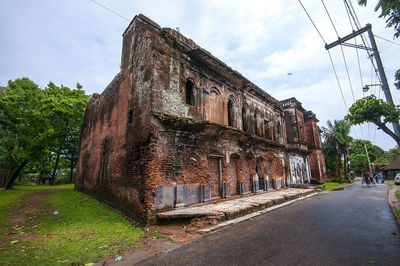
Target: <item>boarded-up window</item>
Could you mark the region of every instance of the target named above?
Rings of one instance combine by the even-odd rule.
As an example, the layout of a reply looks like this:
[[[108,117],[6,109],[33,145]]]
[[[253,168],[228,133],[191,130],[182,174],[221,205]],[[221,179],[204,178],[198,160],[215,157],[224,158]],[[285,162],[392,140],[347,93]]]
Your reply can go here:
[[[227,107],[228,117],[228,126],[229,126],[233,127],[235,123],[235,112],[234,108],[235,108],[233,101],[230,99],[228,99]]]
[[[223,124],[223,103],[219,92],[216,88],[212,88],[210,92],[206,105],[206,108],[207,120],[217,123]]]
[[[193,105],[195,105],[195,96],[194,85],[192,81],[188,80],[186,83],[185,94],[186,100],[186,104]]]
[[[247,114],[247,110],[244,106],[242,109],[242,127],[243,131],[248,131],[248,123]]]

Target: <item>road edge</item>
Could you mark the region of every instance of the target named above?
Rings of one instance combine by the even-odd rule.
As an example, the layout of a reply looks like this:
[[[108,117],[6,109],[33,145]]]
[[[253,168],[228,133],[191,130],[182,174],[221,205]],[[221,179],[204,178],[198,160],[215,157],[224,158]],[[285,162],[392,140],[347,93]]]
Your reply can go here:
[[[397,224],[400,230],[400,216],[399,218],[396,214],[396,211],[400,213],[400,200],[396,195],[396,191],[400,190],[400,187],[391,182],[389,183],[388,184],[388,191],[387,196],[390,207],[391,205],[392,212],[397,222]],[[391,190],[390,188],[391,186]]]

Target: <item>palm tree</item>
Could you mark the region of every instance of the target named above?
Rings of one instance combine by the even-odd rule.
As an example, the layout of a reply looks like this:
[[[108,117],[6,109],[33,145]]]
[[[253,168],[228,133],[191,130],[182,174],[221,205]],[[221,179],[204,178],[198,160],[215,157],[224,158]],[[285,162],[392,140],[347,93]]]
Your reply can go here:
[[[332,146],[334,146],[338,157],[339,183],[342,183],[342,179],[341,170],[342,166],[341,159],[343,156],[344,166],[344,176],[347,181],[349,180],[348,175],[348,153],[347,151],[352,141],[352,137],[349,136],[351,127],[350,123],[345,120],[334,120],[334,123],[328,120],[327,122],[328,128],[323,127],[324,136],[326,141],[331,142]]]
[[[375,11],[378,11],[379,8],[382,8],[382,10],[386,9],[386,6],[387,8],[389,4],[398,2],[398,0],[379,0],[376,6],[375,7]],[[358,4],[361,5],[366,6],[367,4],[367,0],[358,0]]]

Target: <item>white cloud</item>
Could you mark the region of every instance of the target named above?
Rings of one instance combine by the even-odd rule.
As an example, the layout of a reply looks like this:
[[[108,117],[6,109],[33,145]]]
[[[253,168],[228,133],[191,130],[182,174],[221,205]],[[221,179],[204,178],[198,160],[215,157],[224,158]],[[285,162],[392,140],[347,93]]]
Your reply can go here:
[[[156,0],[148,1],[96,0],[131,20],[134,15],[141,13],[149,17],[162,27],[179,28],[183,34],[244,75],[279,100],[293,96],[302,101],[304,107],[315,112],[321,121],[319,125],[324,125],[326,120],[341,119],[346,113],[332,68],[322,41],[297,1],[288,0],[280,1],[240,1],[224,0],[184,1],[176,0],[166,1]],[[101,92],[119,70],[122,38],[121,36],[129,22],[119,17],[90,1],[54,1],[48,0],[28,1],[0,1],[0,23],[1,49],[0,84],[4,84],[10,79],[26,76],[43,86],[50,80],[73,87],[77,81],[84,85],[88,93]],[[394,73],[400,67],[397,58],[398,46],[377,39],[377,41],[395,102],[399,104],[400,92],[393,89]],[[327,42],[334,41],[338,38],[319,0],[302,0],[304,4]],[[373,5],[363,8],[353,3],[363,27],[368,22],[373,24],[373,33],[391,40],[394,31],[385,28],[384,20],[378,18],[378,13],[373,12]],[[352,31],[342,1],[324,1],[341,37]],[[360,79],[356,55],[354,48],[344,48],[353,87],[356,99],[362,96]],[[331,52],[347,102],[351,105],[352,97],[340,49],[335,47]],[[375,82],[370,76],[370,66],[364,52],[359,52],[364,84]],[[377,144],[386,149],[393,147],[395,143],[384,134],[377,133],[375,137]],[[374,138],[369,134],[365,133],[365,138]]]

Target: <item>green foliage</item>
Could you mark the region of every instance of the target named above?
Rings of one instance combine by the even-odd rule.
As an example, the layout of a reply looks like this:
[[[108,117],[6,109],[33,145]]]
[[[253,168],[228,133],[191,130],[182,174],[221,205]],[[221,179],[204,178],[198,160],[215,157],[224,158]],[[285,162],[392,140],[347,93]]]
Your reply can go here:
[[[386,163],[389,163],[395,161],[400,155],[400,153],[398,149],[397,148],[393,148],[393,149],[388,150],[390,151],[385,152]]]
[[[400,69],[396,71],[395,74],[395,81],[394,86],[395,84],[396,88],[400,90]]]
[[[400,2],[397,0],[379,0],[376,6],[375,7],[375,11],[377,11],[381,8],[381,14],[378,16],[381,17],[386,18],[386,23],[388,28],[393,27],[395,32],[394,37],[398,38],[400,35]],[[358,0],[359,5],[361,5],[366,6],[367,2],[367,0]]]
[[[143,231],[132,226],[130,221],[88,196],[79,192],[68,190],[50,195],[42,207],[46,214],[33,221],[38,225],[34,228],[29,228],[22,225],[19,231],[32,236],[23,240],[18,234],[14,236],[12,245],[8,243],[0,247],[0,255],[3,264],[20,265],[81,265],[92,262],[96,262],[101,258],[115,256],[137,245],[137,241],[144,235]],[[4,193],[9,191],[0,191],[0,203]],[[49,188],[49,186],[36,186],[42,188]],[[8,190],[20,192],[18,186],[16,190]],[[58,214],[52,214],[58,210]]]
[[[325,162],[327,168],[332,171],[339,168],[339,161],[338,152],[335,145],[332,141],[324,141],[322,145],[323,150],[324,154]]]
[[[344,118],[354,125],[361,124],[365,122],[369,122],[382,124],[391,123],[398,123],[400,118],[400,108],[392,104],[384,102],[382,99],[378,99],[373,95],[368,96],[358,100],[349,108],[349,114]]]
[[[46,142],[52,133],[52,129],[47,127],[47,121],[44,116],[42,105],[45,96],[42,90],[33,82],[26,78],[22,78],[14,81],[9,81],[7,87],[2,88],[0,100],[0,130],[2,151],[1,158],[4,165],[11,169],[17,165],[24,161],[28,161],[34,158],[39,158],[46,151]]]
[[[72,166],[77,159],[80,131],[84,112],[90,97],[85,94],[81,85],[77,83],[78,89],[70,89],[62,85],[58,87],[51,81],[43,91],[36,84],[27,78],[23,78],[9,81],[7,87],[0,87],[0,168],[6,169],[11,173],[20,166],[24,167],[28,163],[27,168],[43,174],[47,174],[55,163],[54,158],[59,154],[69,160]]]
[[[378,128],[382,130],[396,141],[400,146],[400,137],[398,136],[391,130],[386,126],[386,123],[399,123],[400,115],[400,107],[389,103],[387,103],[380,99],[378,99],[373,95],[369,96],[365,97],[358,100],[351,106],[349,110],[349,114],[345,116],[345,119],[354,125],[361,124],[365,122],[371,122],[375,124]]]
[[[337,164],[337,169],[341,170],[341,159],[343,155],[344,165],[347,165],[348,160],[347,155],[347,150],[353,139],[350,136],[350,131],[351,127],[349,123],[345,120],[334,120],[333,124],[328,119],[327,123],[328,127],[326,128],[324,127],[322,128],[325,139],[324,145],[323,143],[324,152],[327,151],[328,156],[326,161],[326,165],[331,167]],[[344,175],[347,179],[347,167],[344,167]],[[328,161],[333,158],[336,152],[336,160]]]
[[[325,187],[322,189],[325,191],[331,190],[336,188],[346,186],[351,184],[349,183],[345,184],[337,182],[325,182]]]
[[[356,154],[365,154],[365,147],[366,145],[367,149],[371,162],[375,161],[379,158],[384,156],[385,152],[385,151],[378,146],[373,144],[368,140],[357,139],[352,142],[352,143],[349,148],[349,155]]]
[[[355,153],[350,155],[350,162],[351,170],[355,172],[358,176],[359,175],[364,171],[369,170],[368,159],[364,151],[364,153],[363,153]]]

